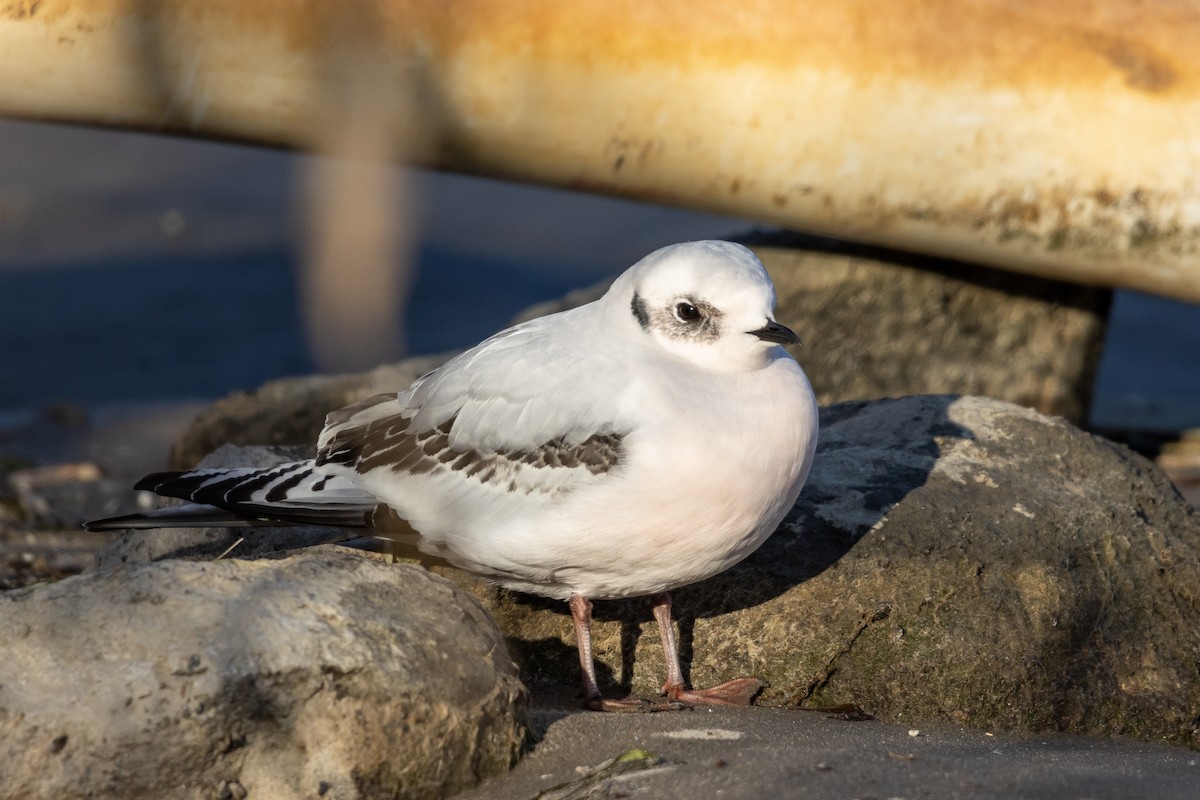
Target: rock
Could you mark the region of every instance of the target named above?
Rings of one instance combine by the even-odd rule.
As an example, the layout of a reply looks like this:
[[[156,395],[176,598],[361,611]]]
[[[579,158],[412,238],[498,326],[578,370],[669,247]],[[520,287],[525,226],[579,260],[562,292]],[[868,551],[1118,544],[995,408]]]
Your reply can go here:
[[[282,379],[269,382],[253,392],[237,392],[217,402],[199,416],[173,447],[170,459],[171,469],[187,469],[197,465],[203,457],[223,444],[248,445],[306,445],[311,453],[328,412],[378,393],[404,390],[418,377],[444,362],[449,354],[411,358],[394,365],[386,365],[361,375],[315,376]]]
[[[796,352],[822,405],[850,400],[942,393],[996,397],[1085,425],[1111,297],[1110,291],[814,236],[785,233],[761,233],[735,239],[753,248],[769,271],[778,291],[777,319],[796,330],[803,342]]]
[[[113,500],[127,492],[118,492],[111,481],[101,477],[93,464],[72,464],[35,468],[18,459],[0,459],[0,592],[48,580],[57,580],[80,572],[92,565],[97,551],[109,541],[110,535],[85,533],[77,527],[79,518],[89,510],[118,509],[119,502],[113,506]]]
[[[756,250],[777,285],[779,320],[797,330],[804,342],[797,351],[822,404],[914,394],[946,393],[994,396],[1085,424],[1112,292],[809,235],[763,232],[733,238]],[[189,468],[220,444],[313,446],[327,412],[379,392],[401,390],[452,354],[414,358],[361,375],[296,378],[270,382],[255,392],[230,395],[203,413],[175,446],[171,460],[173,468]],[[608,290],[606,282],[533,307],[514,318],[518,322],[590,302]]]
[[[92,462],[56,464],[14,471],[8,475],[7,479],[21,513],[31,526],[46,529],[79,529],[83,522],[101,517],[135,512],[142,509],[126,486],[104,475],[99,467]]]
[[[280,556],[299,549],[345,544],[349,547],[336,547],[332,551],[376,558],[387,563],[403,560],[426,565],[445,562],[419,553],[415,547],[377,540],[366,529],[348,529],[311,525],[290,525],[276,527],[230,528],[208,527],[170,528],[125,531],[113,534],[95,558],[94,568],[100,570],[172,559],[204,561],[216,558],[252,559]],[[199,466],[205,468],[255,467],[266,468],[308,457],[310,448],[281,446],[245,447],[223,445],[201,460]],[[473,578],[451,570],[460,581],[470,584]],[[177,504],[175,500],[158,497],[160,506]]]
[[[823,408],[821,441],[810,481],[782,528],[746,561],[721,576],[674,593],[683,659],[696,685],[708,685],[749,673],[770,683],[761,701],[779,705],[855,704],[887,720],[944,720],[994,729],[1076,731],[1166,740],[1200,747],[1200,590],[1200,519],[1153,464],[1123,447],[1031,410],[991,399],[923,396]],[[571,624],[565,605],[495,589],[451,567],[434,569],[469,589],[495,617],[521,662],[526,681],[572,687],[579,678]],[[663,679],[662,654],[647,602],[596,603],[595,654],[607,691],[655,694]]]
[[[173,561],[91,573],[49,585],[0,594],[0,774],[5,775],[0,796],[13,798],[244,797],[428,798],[446,796],[511,767],[526,740],[526,697],[496,627],[476,603],[447,582],[420,569],[325,553],[273,560],[197,563]]]
[[[990,399],[929,396],[832,406],[823,410],[821,440],[810,481],[781,529],[746,561],[718,577],[673,593],[685,668],[695,685],[710,685],[744,674],[768,681],[763,703],[808,706],[851,703],[887,720],[944,720],[991,729],[1060,730],[1134,736],[1200,746],[1200,519],[1153,464],[1125,448],[1024,408]],[[577,681],[571,624],[564,605],[470,584],[508,636],[528,682]],[[663,659],[647,602],[597,603],[593,641],[599,669],[611,692],[656,693],[663,680]]]
[[[231,528],[172,528],[126,531],[115,536],[96,556],[95,569],[106,569],[126,564],[138,564],[170,558],[205,560],[218,556],[231,556],[241,559],[272,555],[300,548],[341,541],[360,535],[336,528],[298,525],[285,527]],[[238,467],[270,468],[280,464],[311,457],[312,447],[241,447],[224,444],[202,459],[198,466],[205,468]],[[160,506],[178,504],[174,499],[156,498]]]
[[[88,533],[81,530],[52,531],[31,529],[18,524],[11,524],[0,517],[0,592],[18,588],[41,582],[57,580],[80,573],[94,565],[97,554],[116,535]]]

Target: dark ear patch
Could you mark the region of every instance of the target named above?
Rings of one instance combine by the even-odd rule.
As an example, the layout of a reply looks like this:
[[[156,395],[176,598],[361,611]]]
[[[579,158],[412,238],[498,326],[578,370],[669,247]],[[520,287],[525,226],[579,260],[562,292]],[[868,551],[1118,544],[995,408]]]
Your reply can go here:
[[[641,327],[645,330],[649,328],[650,319],[648,311],[644,300],[635,292],[631,302],[631,311]]]

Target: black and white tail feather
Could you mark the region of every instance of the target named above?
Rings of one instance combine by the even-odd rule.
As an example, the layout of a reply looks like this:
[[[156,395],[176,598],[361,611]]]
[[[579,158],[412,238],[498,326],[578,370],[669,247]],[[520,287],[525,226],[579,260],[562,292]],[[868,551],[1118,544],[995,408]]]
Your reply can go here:
[[[146,476],[135,485],[136,489],[151,491],[163,496],[190,501],[182,505],[89,522],[84,526],[91,531],[207,526],[238,527],[297,525],[321,525],[343,527],[364,527],[379,501],[346,478],[318,471],[314,460],[288,463],[265,469],[204,469],[176,472],[160,472]]]

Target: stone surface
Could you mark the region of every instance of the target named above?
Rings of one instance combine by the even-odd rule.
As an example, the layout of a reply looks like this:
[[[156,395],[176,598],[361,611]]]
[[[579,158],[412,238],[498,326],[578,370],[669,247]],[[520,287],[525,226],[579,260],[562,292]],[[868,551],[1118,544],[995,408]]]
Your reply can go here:
[[[812,382],[820,403],[922,394],[946,393],[995,397],[1066,418],[1078,424],[1085,423],[1111,299],[1110,291],[813,236],[775,233],[737,238],[755,250],[774,279],[778,297],[778,319],[796,330],[803,343],[796,351]]]
[[[786,233],[762,233],[735,238],[755,249],[773,277],[779,299],[777,318],[797,331],[804,342],[797,351],[821,403],[927,393],[977,394],[1005,399],[1081,423],[1086,420],[1111,292],[820,237]],[[445,354],[408,360],[361,375],[286,379],[269,383],[255,392],[230,395],[202,414],[173,450],[172,466],[186,469],[219,445],[313,445],[328,411],[378,392],[399,390],[452,355]],[[516,317],[517,322],[590,302],[607,291],[607,282],[531,308]]]
[[[546,706],[544,694],[535,691],[534,723],[543,733],[537,746],[513,771],[455,797],[459,800],[579,800],[595,798],[629,798],[661,800],[763,800],[767,798],[802,798],[816,800],[931,798],[963,800],[1126,800],[1195,800],[1200,779],[1199,754],[1184,748],[1121,739],[1049,734],[1008,734],[947,724],[900,725],[837,714],[763,708],[734,709],[722,708],[679,714],[582,714],[568,696]]]
[[[48,585],[0,594],[0,796],[6,798],[439,797],[475,784],[484,776],[509,769],[526,739],[526,696],[494,624],[476,603],[449,583],[418,568],[375,563],[351,556],[312,553],[285,559],[199,563],[173,561],[90,573]]]
[[[242,559],[273,555],[300,548],[342,541],[362,534],[337,528],[298,525],[285,527],[231,528],[199,527],[123,531],[117,534],[95,555],[95,568],[100,569],[151,562],[169,558],[207,560],[217,556],[229,556]],[[269,468],[284,463],[311,457],[312,447],[241,447],[227,444],[221,446],[200,460],[198,466],[206,468],[237,467]],[[144,493],[160,506],[175,505],[178,501]]]
[[[85,507],[91,510],[117,508],[112,503],[121,503],[126,492],[118,492],[112,482],[99,478],[91,465],[69,464],[46,468],[32,468],[21,460],[0,458],[0,592],[44,581],[55,580],[77,573],[93,564],[96,552],[112,538],[109,534],[88,534],[79,529],[76,521],[84,512]]]
[[[113,479],[106,477],[98,466],[89,462],[50,465],[15,471],[6,476],[16,503],[26,521],[33,527],[45,529],[77,529],[87,520],[142,510],[124,485]]]
[[[675,592],[682,655],[693,682],[702,686],[751,673],[769,682],[762,703],[795,706],[852,703],[887,720],[942,720],[1000,729],[1115,733],[1200,746],[1200,516],[1186,504],[1159,469],[1128,449],[1027,409],[990,399],[924,396],[824,408],[821,439],[811,480],[783,526],[754,556],[721,576]],[[574,686],[579,672],[566,605],[494,589],[455,569],[434,567],[473,592],[500,623],[528,681]],[[609,692],[654,695],[663,680],[662,654],[647,602],[596,603],[595,647],[599,673]]]
[[[223,444],[246,445],[307,445],[311,452],[328,412],[378,393],[403,391],[418,377],[444,362],[450,354],[413,358],[357,375],[315,376],[282,379],[269,382],[253,392],[237,392],[217,402],[200,414],[171,450],[170,463],[172,469],[186,469],[197,465],[202,458]]]
[[[97,554],[114,538],[116,534],[97,534],[76,530],[35,530],[7,520],[0,513],[0,592],[46,581],[53,581],[77,574],[94,565]]]

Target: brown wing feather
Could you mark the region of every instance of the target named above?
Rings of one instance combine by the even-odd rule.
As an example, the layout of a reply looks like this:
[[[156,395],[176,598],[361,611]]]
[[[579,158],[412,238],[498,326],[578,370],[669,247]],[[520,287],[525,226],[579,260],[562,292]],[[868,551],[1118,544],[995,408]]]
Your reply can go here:
[[[560,437],[529,450],[503,450],[485,455],[473,450],[453,449],[449,443],[455,417],[433,429],[420,432],[410,431],[410,420],[397,414],[372,421],[364,425],[340,430],[318,451],[316,465],[333,464],[346,466],[361,474],[381,468],[412,475],[431,473],[438,470],[459,472],[482,483],[511,479],[513,472],[521,467],[542,468],[583,468],[595,476],[613,469],[620,462],[623,436],[615,433],[594,435],[577,444],[569,445]]]

